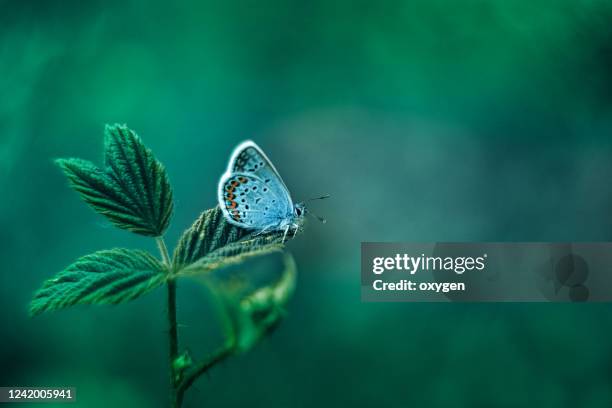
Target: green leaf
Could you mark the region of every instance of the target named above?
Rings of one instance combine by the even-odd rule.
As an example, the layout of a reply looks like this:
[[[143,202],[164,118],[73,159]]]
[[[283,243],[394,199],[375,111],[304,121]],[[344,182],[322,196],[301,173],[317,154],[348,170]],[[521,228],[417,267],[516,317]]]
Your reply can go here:
[[[145,251],[122,249],[114,249],[101,251],[82,257],[52,278],[46,281],[34,296],[30,306],[30,315],[36,315],[46,311],[56,310],[79,304],[115,304],[132,300],[152,290],[166,281],[166,272],[162,264],[156,259]]]
[[[156,237],[162,235],[168,227],[173,209],[172,191],[167,174],[163,166],[154,156],[150,149],[146,148],[139,137],[131,130],[123,125],[105,126],[105,168],[101,169],[91,162],[80,159],[59,159],[55,161],[67,176],[70,184],[95,211],[105,216],[116,226],[142,235]]]
[[[292,256],[284,253],[283,231],[275,231],[265,234],[260,234],[234,226],[226,221],[221,210],[217,207],[204,212],[189,229],[184,232],[174,252],[173,259],[175,277],[190,277],[201,281],[210,289],[220,308],[226,328],[228,339],[236,351],[247,351],[264,335],[277,325],[284,314],[284,307],[293,292],[296,271]],[[256,269],[255,263],[278,255],[283,254],[283,267]],[[294,234],[286,235],[285,240],[293,238]],[[273,278],[261,278],[271,274]],[[237,269],[245,273],[234,273]]]
[[[283,245],[273,243],[259,246],[252,244],[252,241],[244,241],[235,243],[219,249],[200,259],[192,264],[180,269],[175,275],[179,277],[202,275],[216,270],[240,264],[252,258],[259,257],[276,253],[282,253]]]
[[[254,276],[253,270],[243,273],[234,273],[224,277],[206,277],[207,284],[211,289],[223,312],[226,334],[230,343],[238,353],[250,350],[263,337],[276,328],[285,315],[286,305],[294,292],[296,280],[296,267],[293,258],[290,254],[285,253],[282,257],[282,269],[274,271],[268,270],[266,274],[272,273],[275,277],[262,284],[260,276]]]
[[[271,251],[278,250],[283,247],[283,231],[276,231],[265,234],[259,234],[233,225],[226,221],[221,210],[217,207],[204,211],[189,229],[184,232],[174,252],[173,263],[177,270],[198,262],[193,266],[201,271],[205,268],[209,270],[240,262],[250,257],[262,255]],[[293,239],[293,234],[289,233],[285,240]]]

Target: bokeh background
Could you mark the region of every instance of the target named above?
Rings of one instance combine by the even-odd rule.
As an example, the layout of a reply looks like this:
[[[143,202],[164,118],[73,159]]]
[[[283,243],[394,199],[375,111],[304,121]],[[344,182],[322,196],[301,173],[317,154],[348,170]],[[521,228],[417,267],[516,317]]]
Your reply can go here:
[[[536,304],[369,304],[360,302],[360,241],[595,241],[612,239],[612,5],[609,1],[565,0],[510,1],[496,0],[156,2],[127,0],[42,2],[0,0],[0,311],[0,386],[76,386],[79,407],[167,407],[167,383],[164,290],[117,307],[82,307],[28,319],[27,304],[40,283],[80,256],[109,246],[156,250],[152,241],[111,227],[77,198],[51,159],[70,155],[101,161],[103,124],[121,122],[135,129],[166,166],[175,190],[176,212],[166,238],[171,246],[202,210],[215,206],[216,186],[233,146],[247,137],[258,141],[276,164],[297,201],[329,192],[334,198],[311,205],[328,223],[309,222],[307,232],[289,245],[299,267],[298,289],[280,328],[248,354],[232,358],[200,380],[187,396],[185,407],[355,406],[418,407],[612,407],[612,308],[608,305]],[[185,283],[178,288],[182,340],[197,357],[212,351],[221,340],[219,324],[201,287]]]

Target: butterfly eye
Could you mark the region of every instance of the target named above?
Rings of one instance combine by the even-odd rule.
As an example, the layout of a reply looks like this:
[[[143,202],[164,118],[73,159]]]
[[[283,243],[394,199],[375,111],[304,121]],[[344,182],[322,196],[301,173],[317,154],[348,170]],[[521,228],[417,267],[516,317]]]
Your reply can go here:
[[[298,217],[302,215],[302,210],[298,207],[296,207],[295,210],[296,216],[298,216]]]

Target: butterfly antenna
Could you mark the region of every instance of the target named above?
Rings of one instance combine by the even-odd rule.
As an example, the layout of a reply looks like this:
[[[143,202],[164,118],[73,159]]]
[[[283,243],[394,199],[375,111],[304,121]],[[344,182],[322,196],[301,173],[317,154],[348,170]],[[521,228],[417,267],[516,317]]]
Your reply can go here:
[[[312,198],[305,201],[308,202],[318,200],[326,199],[332,197],[328,194],[318,197],[314,198]]]

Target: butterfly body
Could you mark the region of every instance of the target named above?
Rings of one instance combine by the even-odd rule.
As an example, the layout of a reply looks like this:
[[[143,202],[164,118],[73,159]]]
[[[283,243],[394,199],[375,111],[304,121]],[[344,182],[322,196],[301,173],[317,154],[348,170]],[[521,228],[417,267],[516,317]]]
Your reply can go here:
[[[236,147],[230,159],[227,170],[221,177],[218,188],[218,199],[219,205],[227,221],[234,225],[244,228],[256,230],[261,233],[282,230],[286,235],[289,230],[297,231],[306,209],[302,203],[294,204],[287,188],[275,167],[259,147],[253,141],[245,141]]]

